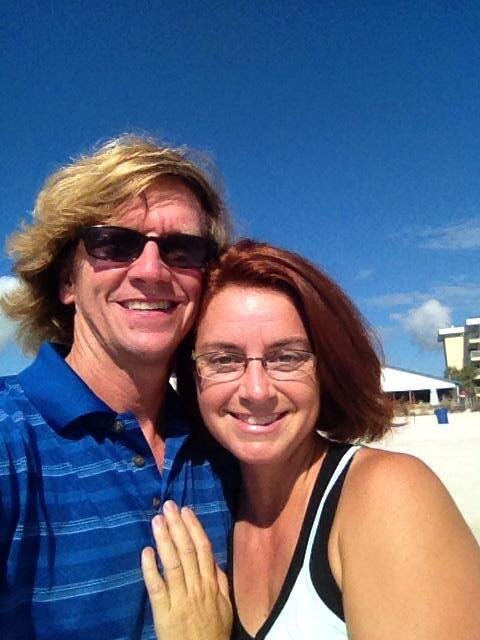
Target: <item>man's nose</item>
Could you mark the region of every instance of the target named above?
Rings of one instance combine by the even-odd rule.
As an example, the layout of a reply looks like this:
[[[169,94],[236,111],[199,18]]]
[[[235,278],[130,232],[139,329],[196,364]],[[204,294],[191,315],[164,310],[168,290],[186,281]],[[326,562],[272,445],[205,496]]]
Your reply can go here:
[[[170,280],[172,275],[169,267],[162,261],[157,244],[153,241],[148,241],[145,245],[142,252],[139,257],[132,262],[129,268],[129,276],[133,278],[138,278],[146,280],[150,280],[154,279],[161,280]]]
[[[260,360],[249,360],[246,369],[240,380],[240,384],[239,393],[241,397],[249,401],[262,402],[270,400],[275,396],[275,388],[273,383]]]

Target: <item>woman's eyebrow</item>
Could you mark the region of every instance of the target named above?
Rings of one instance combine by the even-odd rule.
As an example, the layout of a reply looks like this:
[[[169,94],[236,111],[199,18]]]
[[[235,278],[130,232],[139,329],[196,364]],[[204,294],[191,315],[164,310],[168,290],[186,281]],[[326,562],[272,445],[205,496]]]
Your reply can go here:
[[[299,348],[309,350],[310,346],[308,339],[303,336],[289,336],[272,342],[266,345],[266,350],[272,350],[284,348]],[[213,351],[234,351],[243,350],[243,345],[236,343],[224,341],[209,341],[202,343],[201,348],[202,352]]]
[[[303,336],[291,336],[275,341],[269,344],[269,349],[274,348],[290,348],[299,347],[307,349],[310,349],[310,344],[307,338]]]
[[[228,342],[222,341],[208,341],[201,344],[201,349],[206,352],[209,351],[226,351],[237,350],[241,349],[241,346],[235,343]]]

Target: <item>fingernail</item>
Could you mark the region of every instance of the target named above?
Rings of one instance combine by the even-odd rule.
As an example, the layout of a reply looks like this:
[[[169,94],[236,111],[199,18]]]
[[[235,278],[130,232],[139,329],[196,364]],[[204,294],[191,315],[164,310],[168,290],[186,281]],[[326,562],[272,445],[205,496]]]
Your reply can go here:
[[[143,547],[141,554],[143,558],[148,560],[153,558],[155,557],[153,548],[149,547],[145,547],[144,549]]]
[[[171,500],[168,500],[164,503],[163,507],[163,511],[169,513],[173,513],[178,511],[177,505]]]
[[[152,522],[152,526],[155,528],[163,528],[164,526],[164,521],[163,516],[159,515],[157,515],[153,518]]]

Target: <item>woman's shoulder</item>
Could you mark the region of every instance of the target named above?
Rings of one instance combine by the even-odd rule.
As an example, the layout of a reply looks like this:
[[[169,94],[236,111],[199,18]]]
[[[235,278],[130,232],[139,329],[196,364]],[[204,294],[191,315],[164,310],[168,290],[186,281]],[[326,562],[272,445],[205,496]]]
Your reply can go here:
[[[389,533],[393,527],[397,531],[415,527],[429,519],[431,525],[435,525],[435,515],[439,524],[444,523],[446,516],[451,516],[450,523],[463,522],[456,506],[442,482],[426,464],[414,456],[408,454],[385,451],[369,447],[362,447],[356,454],[346,479],[339,507],[339,518],[350,531],[352,524],[361,530],[368,529],[370,537],[372,532],[370,527],[374,525],[377,533]]]
[[[413,471],[427,471],[427,473],[432,473],[431,469],[423,462],[418,458],[410,454],[388,451],[370,446],[361,446],[356,453],[354,467],[357,467],[357,474],[365,474],[363,480],[372,474],[381,474],[399,471],[403,474],[404,470],[408,468]]]
[[[360,637],[388,637],[392,639],[408,637],[429,638],[473,638],[472,629],[478,630],[479,614],[476,610],[480,591],[480,552],[472,534],[447,490],[429,467],[414,456],[383,451],[366,447],[357,451],[344,485],[335,520],[335,535],[331,538],[330,556],[336,569],[336,578],[342,591],[347,618]],[[454,629],[459,614],[469,621],[461,628]],[[434,618],[425,620],[428,610]],[[367,611],[375,614],[372,618],[366,615]]]
[[[443,486],[440,480],[428,466],[418,458],[409,454],[386,451],[368,446],[360,448],[357,452],[346,484],[346,488],[356,492],[361,487],[366,496],[372,499],[384,497],[386,493],[391,496],[393,491],[400,499],[403,493],[408,492],[415,488],[419,489],[422,485],[427,484],[430,489],[433,484]]]

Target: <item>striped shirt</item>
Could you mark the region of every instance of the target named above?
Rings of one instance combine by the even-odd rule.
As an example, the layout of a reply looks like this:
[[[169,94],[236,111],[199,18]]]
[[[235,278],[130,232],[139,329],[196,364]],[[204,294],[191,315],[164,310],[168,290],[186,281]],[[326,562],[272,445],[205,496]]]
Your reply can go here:
[[[231,462],[214,450],[207,458],[197,435],[191,432],[183,416],[178,396],[170,388],[165,406],[165,463],[161,474],[133,413],[116,414],[96,396],[65,362],[58,350],[49,344],[44,344],[32,365],[18,375],[0,379],[0,637],[4,640],[30,639],[107,640],[155,638],[151,614],[140,570],[140,552],[143,547],[152,544],[150,521],[166,499],[192,507],[202,521],[212,542],[217,560],[221,566],[226,566],[228,538],[232,520],[229,507],[233,484]]]

